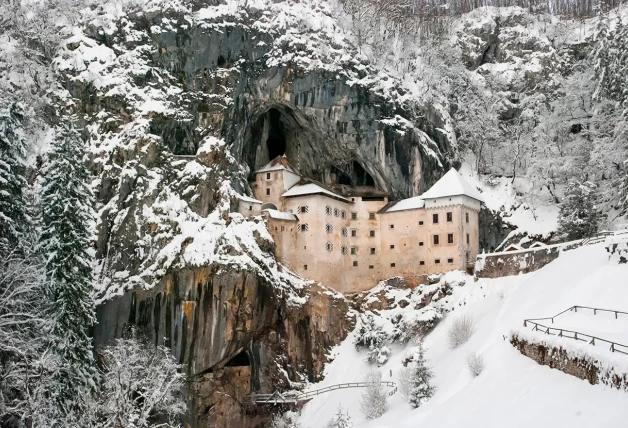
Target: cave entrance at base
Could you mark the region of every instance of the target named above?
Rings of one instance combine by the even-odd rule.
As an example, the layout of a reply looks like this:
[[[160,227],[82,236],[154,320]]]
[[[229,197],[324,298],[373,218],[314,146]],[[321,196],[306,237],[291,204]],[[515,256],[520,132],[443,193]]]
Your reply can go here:
[[[237,354],[228,361],[225,365],[225,367],[248,367],[251,365],[250,360],[246,351],[243,350]]]
[[[284,125],[281,120],[281,113],[276,109],[274,108],[269,110],[268,115],[268,136],[266,140],[266,145],[268,152],[268,159],[272,160],[278,156],[284,155],[286,151],[286,139]]]

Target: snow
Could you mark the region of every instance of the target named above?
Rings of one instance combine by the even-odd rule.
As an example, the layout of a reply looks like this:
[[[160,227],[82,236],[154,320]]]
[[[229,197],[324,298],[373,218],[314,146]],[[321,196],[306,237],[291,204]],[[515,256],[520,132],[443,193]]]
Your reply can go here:
[[[456,169],[452,168],[421,196],[422,199],[433,199],[450,196],[465,195],[470,197],[479,201],[483,201],[483,198],[479,191],[464,178]]]
[[[307,195],[314,194],[322,194],[330,196],[344,201],[349,202],[349,200],[320,186],[314,183],[307,183],[309,184],[296,185],[291,188],[282,195],[282,197],[291,197]]]
[[[263,202],[259,200],[243,195],[238,195],[238,199],[242,201],[247,202],[259,204],[262,204]]]
[[[418,197],[414,197],[397,201],[396,203],[386,210],[386,212],[394,212],[406,210],[419,209],[425,207],[425,200],[420,196],[416,196]]]
[[[271,218],[279,220],[296,221],[298,221],[298,217],[292,213],[277,211],[279,210],[269,209],[265,209],[262,211],[268,213]]]
[[[389,399],[390,408],[386,414],[372,421],[364,420],[359,407],[360,389],[346,389],[318,396],[304,406],[301,420],[311,428],[323,427],[340,405],[347,409],[357,428],[414,427],[431,428],[466,427],[470,428],[555,427],[588,428],[592,426],[621,426],[628,416],[628,408],[625,404],[626,394],[602,385],[594,385],[537,363],[521,354],[506,340],[513,330],[522,330],[523,319],[556,314],[570,306],[581,305],[628,310],[628,291],[625,280],[628,274],[628,266],[609,261],[602,243],[577,249],[565,253],[558,259],[538,271],[523,275],[494,279],[481,279],[475,283],[468,277],[464,286],[454,288],[445,305],[451,311],[425,339],[428,363],[433,368],[437,390],[433,398],[419,409],[412,409],[398,392]],[[313,389],[342,382],[362,380],[370,368],[382,371],[384,380],[396,380],[402,369],[401,360],[412,351],[413,345],[392,345],[393,353],[388,362],[380,367],[370,365],[364,361],[365,353],[357,353],[352,344],[353,332],[342,344],[332,350],[333,361],[326,366],[324,380],[309,387]],[[453,351],[447,344],[447,330],[455,318],[462,313],[474,317],[476,330],[469,341]],[[481,355],[485,363],[485,370],[475,379],[467,369],[466,357],[471,351]],[[600,347],[593,347],[596,358],[603,358],[610,363],[622,364],[618,358],[623,357],[628,365],[628,357],[612,353]],[[411,303],[405,309],[382,310],[379,317],[385,318],[399,311],[415,312]],[[584,352],[592,349],[582,345]]]

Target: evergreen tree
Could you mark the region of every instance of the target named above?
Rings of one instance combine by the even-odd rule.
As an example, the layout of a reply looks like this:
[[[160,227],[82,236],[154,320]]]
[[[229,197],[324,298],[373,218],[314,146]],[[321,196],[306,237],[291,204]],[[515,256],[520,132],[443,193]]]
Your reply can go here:
[[[26,144],[22,129],[23,110],[19,104],[14,103],[6,110],[0,110],[0,257],[6,257],[8,253],[15,251],[20,252],[25,249],[30,222],[24,192],[27,187],[25,159],[26,149]]]
[[[330,420],[329,420],[325,426],[325,428],[353,428],[353,423],[348,413],[344,411],[344,410],[340,405],[335,416]]]
[[[366,318],[362,318],[354,343],[357,351],[360,347],[364,347],[368,348],[367,360],[372,363],[378,362],[377,363],[382,364],[386,362],[390,354],[391,350],[385,344],[388,338],[381,326],[376,323],[373,315],[369,314]]]
[[[52,352],[56,360],[53,377],[55,388],[50,394],[58,418],[80,414],[85,401],[95,389],[97,375],[88,331],[95,321],[95,313],[92,295],[92,253],[90,245],[94,215],[92,209],[92,194],[88,185],[89,177],[83,159],[84,155],[83,140],[71,120],[59,128],[49,156],[49,164],[44,176],[42,202],[43,207],[40,249],[46,258],[46,271],[45,294],[50,306],[51,329],[50,334]]]
[[[421,342],[418,343],[418,348],[413,358],[411,370],[411,385],[408,397],[410,404],[415,408],[420,406],[430,398],[432,397],[435,391],[435,387],[430,384],[433,374],[427,363],[425,356],[425,351]]]
[[[598,231],[599,215],[596,205],[596,198],[594,186],[591,183],[581,184],[573,180],[568,183],[566,190],[564,199],[561,201],[558,221],[559,225],[558,231],[562,236],[568,240],[572,240],[581,239],[593,235]]]

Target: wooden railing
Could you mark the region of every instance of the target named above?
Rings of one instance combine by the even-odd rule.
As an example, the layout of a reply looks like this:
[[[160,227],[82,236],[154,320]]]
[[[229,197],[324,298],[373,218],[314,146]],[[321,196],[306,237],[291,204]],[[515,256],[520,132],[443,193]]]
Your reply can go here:
[[[546,334],[569,338],[576,340],[587,342],[593,346],[597,342],[606,343],[610,345],[609,349],[613,352],[617,352],[628,355],[628,346],[612,341],[584,333],[561,328],[552,327],[536,322],[550,319],[553,324],[555,318],[569,311],[577,312],[579,309],[592,310],[595,316],[599,312],[606,312],[613,313],[616,320],[619,314],[628,315],[628,312],[599,308],[585,306],[575,305],[551,317],[538,318],[534,319],[525,319],[523,324],[525,328],[530,324],[534,326],[532,331],[539,331]]]
[[[371,382],[351,382],[349,383],[345,383],[333,385],[315,390],[298,392],[294,391],[290,391],[283,393],[276,392],[272,394],[251,394],[249,397],[250,401],[261,404],[265,403],[274,404],[285,402],[291,403],[301,401],[325,393],[340,389],[355,388],[363,388],[374,384]],[[397,390],[397,385],[395,382],[387,381],[382,381],[378,384],[393,388],[389,393],[391,397]]]

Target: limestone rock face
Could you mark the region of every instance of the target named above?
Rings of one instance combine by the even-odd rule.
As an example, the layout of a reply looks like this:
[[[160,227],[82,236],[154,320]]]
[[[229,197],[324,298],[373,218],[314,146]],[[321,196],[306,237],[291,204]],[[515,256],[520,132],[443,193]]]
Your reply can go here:
[[[135,290],[107,301],[98,307],[98,323],[95,330],[95,341],[97,346],[109,343],[129,324],[136,324],[156,343],[164,343],[171,348],[177,359],[184,364],[193,386],[189,391],[191,406],[189,420],[190,426],[251,427],[269,415],[247,404],[246,397],[252,393],[266,393],[298,387],[299,382],[319,380],[326,357],[327,350],[344,339],[353,322],[347,315],[347,303],[342,296],[314,284],[301,290],[300,295],[279,295],[275,287],[253,273],[230,268],[203,268],[178,270],[163,277],[157,286],[150,290]]]

